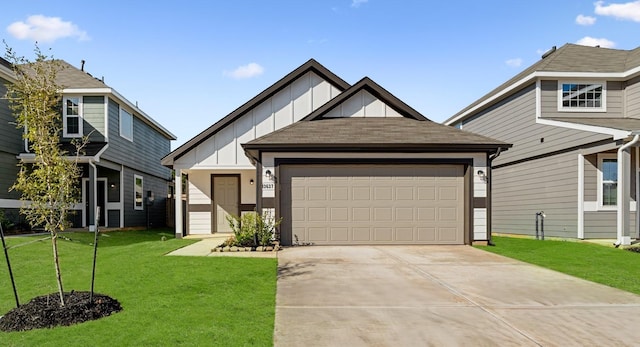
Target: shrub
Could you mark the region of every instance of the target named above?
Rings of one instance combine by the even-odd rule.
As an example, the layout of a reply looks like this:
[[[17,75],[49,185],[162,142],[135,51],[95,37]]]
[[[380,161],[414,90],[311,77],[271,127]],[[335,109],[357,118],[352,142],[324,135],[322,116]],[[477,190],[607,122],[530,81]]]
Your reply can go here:
[[[246,213],[239,216],[233,215],[229,215],[226,217],[230,227],[232,229],[234,236],[234,245],[246,247],[251,246],[265,246],[270,244],[274,236],[275,228],[280,225],[282,218],[276,221],[270,218],[265,217],[257,213],[253,212],[254,213]]]

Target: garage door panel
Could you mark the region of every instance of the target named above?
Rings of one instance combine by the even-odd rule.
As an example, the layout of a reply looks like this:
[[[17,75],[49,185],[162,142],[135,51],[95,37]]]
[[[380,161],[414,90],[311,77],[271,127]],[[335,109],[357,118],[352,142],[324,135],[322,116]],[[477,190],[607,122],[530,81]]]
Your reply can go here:
[[[460,244],[464,243],[464,182],[462,165],[395,165],[320,165],[306,166],[284,165],[280,168],[281,182],[281,213],[284,218],[282,226],[282,241],[295,240],[292,234],[297,234],[300,242],[312,242],[316,244],[412,244]]]
[[[374,228],[374,240],[377,241],[388,242],[393,241],[393,229],[390,227],[378,227]]]

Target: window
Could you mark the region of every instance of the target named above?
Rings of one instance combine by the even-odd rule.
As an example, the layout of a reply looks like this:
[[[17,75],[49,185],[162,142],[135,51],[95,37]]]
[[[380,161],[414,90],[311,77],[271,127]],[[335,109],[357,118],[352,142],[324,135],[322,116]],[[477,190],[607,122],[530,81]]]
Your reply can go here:
[[[134,175],[134,209],[137,210],[143,210],[144,203],[143,194],[143,177],[138,175]]]
[[[598,190],[598,198],[600,207],[606,208],[607,207],[615,207],[617,204],[617,191],[618,169],[616,154],[600,154],[598,157],[598,181],[599,185]]]
[[[120,136],[130,141],[133,141],[133,118],[132,114],[125,110],[120,108],[119,116],[120,130]]]
[[[63,100],[63,137],[81,137],[83,133],[82,130],[82,110],[81,97],[65,97]]]
[[[559,83],[559,110],[564,111],[587,112],[602,112],[606,111],[605,106],[605,99],[606,91],[604,83],[587,83],[589,82],[571,83],[566,82],[562,83]]]

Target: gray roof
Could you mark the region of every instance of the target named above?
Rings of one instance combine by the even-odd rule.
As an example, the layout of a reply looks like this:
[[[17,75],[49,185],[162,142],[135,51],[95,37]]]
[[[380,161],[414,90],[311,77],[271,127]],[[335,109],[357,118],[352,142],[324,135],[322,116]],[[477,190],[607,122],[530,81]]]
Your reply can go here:
[[[546,117],[543,119],[547,119],[571,123],[588,125],[628,131],[640,131],[640,119],[628,118],[613,118],[571,117]]]
[[[312,71],[323,78],[342,92],[349,87],[348,83],[313,59],[311,59],[303,64],[235,110],[170,153],[162,159],[162,164],[171,168],[174,161],[212,136],[244,115],[248,112],[289,85],[294,81],[308,72]]]
[[[624,72],[636,67],[640,66],[640,47],[630,50],[623,50],[594,47],[572,44],[565,44],[539,61],[518,74],[444,121],[445,124],[450,121],[494,96],[528,76],[535,72],[551,72],[564,73],[568,72],[585,73],[617,73]]]
[[[323,118],[314,120],[298,122],[242,145],[246,149],[280,149],[288,148],[296,150],[316,148],[327,148],[349,150],[364,148],[374,148],[380,150],[396,148],[431,149],[439,151],[466,150],[473,149],[482,150],[512,147],[511,145],[500,141],[440,124],[426,119],[420,120],[403,117],[351,117],[347,118]]]
[[[57,60],[61,65],[62,69],[57,72],[57,83],[64,88],[109,88],[106,84],[100,80],[95,78],[88,73],[81,70],[62,60]]]

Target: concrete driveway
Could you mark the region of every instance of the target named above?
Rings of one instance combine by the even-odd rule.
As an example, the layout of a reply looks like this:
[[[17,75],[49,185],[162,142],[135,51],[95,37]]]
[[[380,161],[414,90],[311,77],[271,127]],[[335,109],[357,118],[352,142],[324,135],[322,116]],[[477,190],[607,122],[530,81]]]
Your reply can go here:
[[[276,346],[561,346],[628,346],[640,344],[640,337],[637,333],[640,326],[640,296],[583,280],[465,246],[313,246],[288,248],[278,253],[279,267],[274,341]]]

